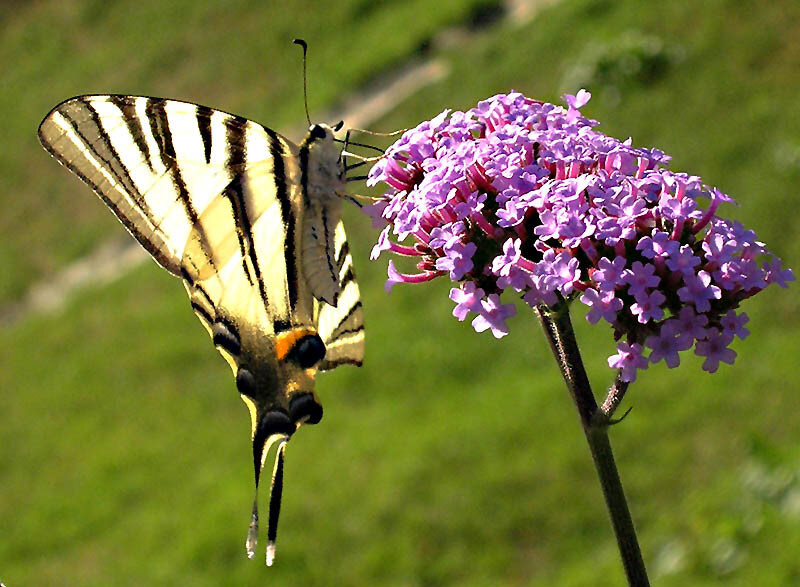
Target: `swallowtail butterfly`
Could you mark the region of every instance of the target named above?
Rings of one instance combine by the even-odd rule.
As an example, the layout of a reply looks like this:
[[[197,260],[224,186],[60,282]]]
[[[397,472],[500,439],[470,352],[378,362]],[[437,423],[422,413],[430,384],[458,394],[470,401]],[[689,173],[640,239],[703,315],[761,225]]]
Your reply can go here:
[[[333,127],[313,124],[299,146],[253,121],[202,106],[170,99],[116,95],[72,97],[55,107],[44,119],[37,131],[42,144],[57,160],[91,187],[158,263],[183,282],[194,311],[233,371],[239,393],[250,411],[256,493],[246,547],[252,559],[258,531],[257,488],[269,447],[277,445],[270,500],[267,565],[273,561],[282,483],[285,444],[301,424],[319,423],[323,410],[313,390],[315,374],[345,364],[362,364],[364,332],[360,298],[340,213],[345,181]]]

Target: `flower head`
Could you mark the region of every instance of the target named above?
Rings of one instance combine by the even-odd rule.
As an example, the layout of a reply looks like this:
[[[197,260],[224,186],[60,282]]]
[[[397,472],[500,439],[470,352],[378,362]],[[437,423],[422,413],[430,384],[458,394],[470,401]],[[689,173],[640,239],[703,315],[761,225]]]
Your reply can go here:
[[[634,381],[637,371],[662,360],[671,368],[679,364],[679,353],[691,349],[706,358],[703,368],[710,372],[736,356],[729,346],[734,337],[745,338],[747,315],[736,311],[740,303],[775,282],[783,288],[795,277],[757,238],[753,231],[717,215],[721,203],[735,203],[730,197],[695,176],[668,170],[670,157],[656,149],[634,147],[631,140],[621,141],[596,131],[598,123],[580,114],[592,96],[582,90],[564,97],[567,108],[534,100],[516,92],[494,96],[466,112],[445,112],[405,133],[370,171],[368,184],[386,184],[385,195],[366,210],[374,222],[386,226],[371,254],[375,259],[384,251],[417,258],[418,273],[400,273],[390,261],[387,289],[397,283],[418,283],[446,275],[459,285],[449,291],[456,305],[452,315],[463,321],[473,312],[472,326],[479,332],[489,330],[498,338],[508,333],[507,319],[516,313],[513,305],[500,303],[503,292],[509,289],[531,306],[569,303],[576,299],[588,307],[587,320],[594,324],[603,319],[613,327],[618,352],[607,360],[624,381]]]

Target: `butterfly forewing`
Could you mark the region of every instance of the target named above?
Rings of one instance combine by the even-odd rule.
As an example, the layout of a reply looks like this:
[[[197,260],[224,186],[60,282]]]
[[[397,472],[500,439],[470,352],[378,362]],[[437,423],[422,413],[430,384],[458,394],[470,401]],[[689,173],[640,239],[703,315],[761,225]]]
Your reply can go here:
[[[47,150],[94,189],[143,246],[171,273],[180,276],[180,263],[187,238],[196,220],[240,171],[245,162],[256,164],[270,158],[270,138],[263,127],[239,117],[189,103],[145,97],[115,96],[82,96],[63,102],[44,119],[39,130],[40,140]]]

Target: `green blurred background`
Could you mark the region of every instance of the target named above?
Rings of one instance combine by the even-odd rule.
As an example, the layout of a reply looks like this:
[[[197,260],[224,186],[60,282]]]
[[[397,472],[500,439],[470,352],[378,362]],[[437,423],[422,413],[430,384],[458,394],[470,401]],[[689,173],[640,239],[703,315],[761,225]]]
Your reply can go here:
[[[43,0],[20,7],[0,4],[0,187],[0,312],[6,319],[0,330],[0,580],[7,585],[499,585],[620,585],[625,579],[578,420],[534,317],[524,312],[512,321],[512,334],[499,342],[453,319],[445,281],[384,292],[385,263],[367,259],[375,233],[354,208],[345,217],[363,294],[368,348],[364,368],[342,368],[318,381],[326,418],[296,436],[289,447],[276,567],[263,568],[263,537],[257,561],[247,561],[243,547],[253,493],[248,418],[226,365],[213,349],[177,281],[148,261],[109,284],[80,288],[55,310],[13,316],[33,284],[46,283],[69,263],[126,234],[98,199],[39,148],[35,132],[40,119],[60,100],[80,93],[127,93],[183,98],[247,116],[298,139],[304,123],[300,55],[291,38],[309,41],[309,107],[315,121],[367,88],[382,88],[406,65],[436,59],[447,75],[398,103],[370,128],[384,131],[416,124],[446,108],[467,109],[486,96],[514,89],[551,102],[584,86],[594,94],[585,110],[607,133],[673,154],[673,169],[700,175],[742,203],[723,211],[749,225],[789,267],[800,268],[797,201],[800,158],[800,6],[795,0],[643,3],[631,0],[495,1],[486,0],[293,2],[272,9],[264,2],[89,2]],[[710,376],[688,355],[676,371],[661,364],[640,375],[622,406],[635,409],[611,436],[651,577],[657,585],[792,585],[800,583],[800,409],[797,360],[800,308],[797,283],[786,291],[773,287],[744,305],[752,335],[735,346],[739,360]],[[607,327],[590,327],[576,314],[583,354],[598,394],[612,379],[604,360],[614,347]]]

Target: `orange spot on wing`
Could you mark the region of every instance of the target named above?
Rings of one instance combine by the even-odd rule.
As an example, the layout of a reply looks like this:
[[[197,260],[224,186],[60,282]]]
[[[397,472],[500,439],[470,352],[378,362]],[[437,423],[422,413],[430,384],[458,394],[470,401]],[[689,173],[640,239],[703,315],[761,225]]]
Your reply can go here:
[[[298,340],[308,335],[313,335],[317,333],[315,329],[308,327],[300,327],[277,334],[275,340],[275,347],[278,360],[283,360],[294,347]]]

